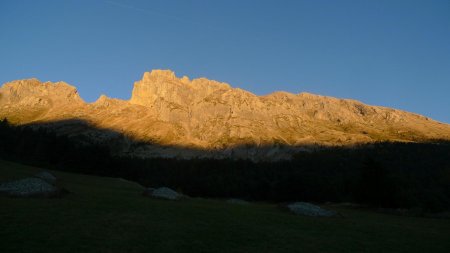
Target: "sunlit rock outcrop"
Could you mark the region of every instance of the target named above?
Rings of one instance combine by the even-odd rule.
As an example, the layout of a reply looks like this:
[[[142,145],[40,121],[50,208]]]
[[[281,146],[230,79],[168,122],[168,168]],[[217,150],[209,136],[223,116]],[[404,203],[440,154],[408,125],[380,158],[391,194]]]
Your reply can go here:
[[[47,82],[42,83],[38,80],[33,78],[34,79],[19,80],[6,83],[2,86],[1,90],[2,96],[0,100],[0,104],[18,104],[30,106],[34,106],[45,105],[49,103],[60,103],[64,104],[69,102],[79,104],[83,103],[83,101],[80,97],[75,87],[72,86],[64,82],[55,82],[57,83]]]

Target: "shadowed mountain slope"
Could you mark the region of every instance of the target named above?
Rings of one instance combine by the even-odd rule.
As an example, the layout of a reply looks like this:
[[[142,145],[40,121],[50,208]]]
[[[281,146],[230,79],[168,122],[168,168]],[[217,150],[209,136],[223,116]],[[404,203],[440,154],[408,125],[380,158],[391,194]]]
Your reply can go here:
[[[122,134],[127,138],[169,147],[181,147],[187,150],[215,150],[214,157],[224,157],[285,159],[297,151],[314,145],[335,146],[384,141],[418,142],[437,139],[450,140],[450,125],[438,122],[423,116],[385,107],[367,105],[355,100],[333,98],[305,93],[295,94],[284,92],[277,92],[264,96],[258,96],[238,88],[233,88],[227,84],[202,78],[191,80],[187,77],[179,78],[170,70],[154,70],[144,74],[143,79],[135,83],[130,101],[110,98],[103,95],[94,103],[85,103],[79,96],[75,88],[63,82],[47,82],[43,83],[36,79],[20,80],[7,83],[0,88],[0,116],[15,124],[41,123],[77,119],[87,122],[93,127],[111,130]],[[140,150],[135,150],[132,155],[145,156],[167,156],[167,150],[155,150],[145,147]],[[69,133],[80,129],[68,122],[63,132]],[[89,136],[94,139],[101,139],[105,137],[94,133]],[[196,155],[186,153],[175,155],[188,158]],[[280,146],[291,147],[292,151],[278,150]],[[255,151],[257,147],[264,147],[266,151],[261,153]]]

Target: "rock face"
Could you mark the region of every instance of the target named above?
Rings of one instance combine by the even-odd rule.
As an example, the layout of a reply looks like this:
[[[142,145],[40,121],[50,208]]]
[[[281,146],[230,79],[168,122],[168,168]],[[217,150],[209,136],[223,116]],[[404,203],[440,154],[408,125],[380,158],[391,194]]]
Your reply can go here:
[[[338,214],[336,212],[328,210],[323,209],[320,207],[309,203],[303,202],[296,202],[294,203],[288,204],[287,207],[292,213],[300,215],[318,217],[330,217],[335,216]]]
[[[160,156],[189,158],[196,157],[270,159],[289,159],[291,155],[312,145],[347,145],[380,141],[422,141],[436,139],[450,140],[450,125],[438,122],[423,116],[394,109],[377,106],[370,106],[354,100],[333,98],[306,93],[294,94],[283,92],[276,92],[266,96],[258,96],[238,88],[233,88],[228,84],[201,78],[191,80],[187,77],[179,78],[170,70],[155,70],[144,73],[142,80],[135,82],[130,101],[109,98],[103,95],[95,103],[84,103],[75,88],[63,82],[52,83],[48,82],[43,83],[35,79],[15,81],[3,85],[0,89],[0,118],[6,118],[16,124],[25,124],[33,122],[50,122],[73,119],[82,120],[96,127],[120,133],[133,139],[155,144],[142,145],[137,149],[129,150],[125,142],[119,152],[123,154],[146,157]],[[75,135],[82,133],[79,126],[66,125],[58,128],[62,133]],[[113,133],[109,134],[90,132],[89,137],[108,142],[115,138]]]
[[[27,178],[19,180],[0,184],[0,193],[6,194],[11,196],[22,197],[52,197],[57,196],[62,193],[61,190],[42,179],[38,178]]]
[[[62,104],[73,103],[80,104],[84,101],[80,98],[76,88],[64,82],[58,82],[54,83],[48,82],[43,83],[36,79],[29,79],[27,80],[20,80],[7,83],[2,86],[2,99],[0,100],[0,104],[16,104],[21,103],[22,105],[33,106],[46,105],[50,103],[57,103]]]
[[[144,73],[143,79],[135,83],[130,103],[153,107],[166,103],[172,103],[184,107],[188,106],[200,101],[205,97],[217,91],[224,91],[232,88],[227,84],[202,78],[190,81],[188,77],[184,77],[180,79],[175,76],[175,73],[169,70],[152,70],[154,71]]]

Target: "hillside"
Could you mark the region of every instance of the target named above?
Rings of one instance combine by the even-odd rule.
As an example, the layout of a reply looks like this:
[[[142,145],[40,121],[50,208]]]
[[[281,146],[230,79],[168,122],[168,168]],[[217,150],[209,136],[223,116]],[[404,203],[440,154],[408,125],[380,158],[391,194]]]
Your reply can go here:
[[[205,199],[190,199],[177,202],[151,199],[141,196],[142,187],[134,183],[117,178],[96,177],[55,171],[50,171],[61,179],[61,184],[72,193],[63,198],[51,199],[9,198],[0,195],[0,245],[3,252],[199,252],[296,252],[300,251],[316,252],[448,252],[449,247],[448,234],[450,230],[449,220],[395,216],[363,210],[333,206],[328,207],[343,214],[345,218],[316,218],[297,216],[285,212],[274,205],[262,203],[252,203],[248,205],[238,205],[219,200]],[[30,176],[43,169],[0,160],[0,181],[15,179]]]
[[[354,100],[333,98],[306,93],[294,94],[283,92],[277,92],[264,96],[257,96],[247,91],[237,88],[233,88],[228,84],[202,78],[191,80],[187,77],[178,78],[171,70],[154,70],[144,74],[142,80],[135,82],[130,101],[110,98],[103,95],[94,103],[86,103],[80,98],[75,87],[63,82],[41,82],[36,79],[20,80],[7,83],[0,88],[0,118],[6,118],[14,124],[46,124],[56,131],[77,136],[88,135],[81,130],[79,125],[70,125],[70,120],[81,120],[96,128],[109,130],[122,134],[128,138],[148,143],[137,150],[128,150],[126,144],[123,144],[121,153],[147,157],[157,156],[189,158],[202,156],[219,158],[226,157],[260,159],[286,159],[299,150],[303,150],[315,145],[335,146],[384,141],[418,142],[437,139],[450,140],[450,125],[438,122],[423,116],[399,110],[377,106],[370,106]],[[107,142],[115,138],[115,135],[108,136],[90,131],[89,138]],[[64,126],[47,124],[47,122],[64,121]],[[279,145],[289,148],[280,150]],[[183,148],[182,152],[174,147]]]

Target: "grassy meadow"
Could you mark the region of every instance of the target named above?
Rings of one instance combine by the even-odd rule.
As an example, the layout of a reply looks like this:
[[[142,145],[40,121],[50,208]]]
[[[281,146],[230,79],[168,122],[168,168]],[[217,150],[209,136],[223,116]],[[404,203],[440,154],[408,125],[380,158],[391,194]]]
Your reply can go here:
[[[450,220],[399,216],[378,213],[373,211],[339,207],[327,207],[341,213],[345,217],[327,218],[318,218],[295,216],[280,209],[275,204],[255,203],[244,205],[231,204],[221,200],[192,198],[179,201],[169,201],[146,198],[141,195],[143,187],[135,183],[116,178],[99,177],[52,171],[60,180],[60,184],[72,193],[62,198],[56,199],[11,198],[0,195],[0,252],[212,252],[450,252]],[[17,179],[33,175],[43,169],[0,160],[0,181]]]

